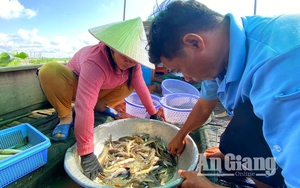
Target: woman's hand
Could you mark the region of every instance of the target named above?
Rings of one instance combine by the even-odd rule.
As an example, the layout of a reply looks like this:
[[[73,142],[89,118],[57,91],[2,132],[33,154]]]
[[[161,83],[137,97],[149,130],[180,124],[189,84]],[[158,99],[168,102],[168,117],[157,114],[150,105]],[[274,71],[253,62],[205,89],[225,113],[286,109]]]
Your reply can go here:
[[[84,172],[84,175],[88,177],[89,179],[93,180],[99,175],[97,174],[103,171],[103,167],[100,164],[97,157],[96,157],[94,153],[92,153],[82,156],[81,157],[81,166]]]
[[[150,119],[154,119],[157,120],[162,121],[162,118],[157,115],[157,113],[155,114],[150,116]]]

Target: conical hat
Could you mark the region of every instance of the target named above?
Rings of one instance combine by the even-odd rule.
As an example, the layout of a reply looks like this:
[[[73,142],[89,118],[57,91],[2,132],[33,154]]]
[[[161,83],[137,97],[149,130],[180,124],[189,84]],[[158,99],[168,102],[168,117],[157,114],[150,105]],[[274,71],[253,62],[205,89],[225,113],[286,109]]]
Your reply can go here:
[[[140,17],[128,20],[109,24],[89,29],[89,32],[96,38],[115,50],[133,60],[149,68],[153,69],[155,68],[154,64],[150,63],[149,60],[148,54],[146,50],[147,40],[145,32],[142,21]]]

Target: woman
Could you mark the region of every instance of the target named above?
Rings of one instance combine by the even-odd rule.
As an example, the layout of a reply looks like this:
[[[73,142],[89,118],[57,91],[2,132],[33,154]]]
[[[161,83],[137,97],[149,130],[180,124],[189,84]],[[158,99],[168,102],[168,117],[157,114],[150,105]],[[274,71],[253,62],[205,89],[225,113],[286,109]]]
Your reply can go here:
[[[94,110],[107,114],[114,117],[119,115],[116,111],[109,107],[128,96],[135,90],[149,114],[151,119],[159,119],[148,89],[143,78],[140,64],[153,69],[154,65],[149,63],[147,53],[145,49],[147,41],[141,18],[136,18],[130,20],[106,25],[94,28],[89,30],[91,34],[101,41],[96,45],[84,47],[76,53],[66,66],[58,63],[47,63],[39,69],[38,76],[42,89],[47,98],[58,114],[60,122],[53,131],[52,136],[54,140],[65,140],[68,136],[69,130],[74,118],[74,128],[78,153],[81,157],[81,164],[86,176],[92,179],[96,177],[98,172],[102,169],[94,153],[93,137],[94,119]],[[75,101],[75,108],[76,116],[72,117],[72,101]]]

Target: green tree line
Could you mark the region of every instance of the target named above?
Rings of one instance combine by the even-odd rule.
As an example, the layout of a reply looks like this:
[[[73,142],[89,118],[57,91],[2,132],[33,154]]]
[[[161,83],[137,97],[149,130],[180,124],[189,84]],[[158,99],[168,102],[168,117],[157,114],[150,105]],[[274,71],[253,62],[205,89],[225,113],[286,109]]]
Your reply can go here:
[[[26,52],[21,52],[19,53],[16,51],[14,51],[10,53],[6,52],[2,52],[0,55],[0,67],[7,67],[25,65],[39,64],[56,61],[59,62],[67,62],[71,59],[69,58],[44,58],[46,57],[38,58],[29,58],[28,54],[24,53]]]

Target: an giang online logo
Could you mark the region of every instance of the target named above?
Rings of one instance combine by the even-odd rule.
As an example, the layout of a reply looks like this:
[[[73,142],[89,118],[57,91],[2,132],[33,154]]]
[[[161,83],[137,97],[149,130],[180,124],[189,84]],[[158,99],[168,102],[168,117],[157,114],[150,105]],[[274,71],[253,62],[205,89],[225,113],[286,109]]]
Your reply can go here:
[[[226,176],[261,176],[270,177],[276,173],[277,166],[275,161],[273,157],[269,157],[265,158],[261,157],[252,157],[254,158],[247,157],[243,157],[239,155],[230,154],[226,154],[224,160],[220,158],[211,158],[207,159],[203,154],[199,154],[198,170],[198,174],[208,176],[215,176],[219,174],[210,173],[213,171],[217,171],[226,170],[226,172],[219,175]]]

